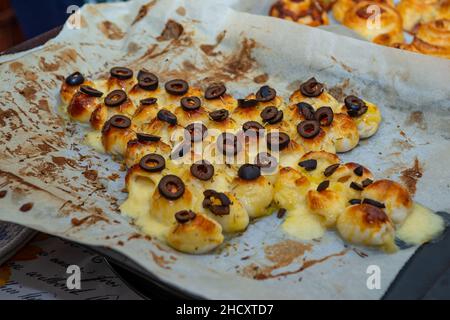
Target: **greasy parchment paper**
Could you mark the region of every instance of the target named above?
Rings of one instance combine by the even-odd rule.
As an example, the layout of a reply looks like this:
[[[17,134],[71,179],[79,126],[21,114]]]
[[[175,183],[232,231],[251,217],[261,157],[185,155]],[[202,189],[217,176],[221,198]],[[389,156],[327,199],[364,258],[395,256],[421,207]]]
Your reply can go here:
[[[82,126],[62,120],[58,112],[58,89],[65,76],[78,69],[91,77],[103,76],[114,65],[146,68],[160,75],[161,81],[180,76],[199,86],[211,80],[226,81],[230,91],[238,96],[254,91],[264,82],[273,86],[285,97],[303,80],[313,76],[324,82],[338,99],[349,93],[356,93],[380,106],[384,119],[379,132],[350,153],[341,156],[343,160],[357,161],[371,168],[376,176],[402,180],[415,194],[416,200],[435,210],[450,210],[450,128],[450,61],[383,47],[277,19],[240,12],[225,5],[227,1],[154,0],[84,6],[81,12],[81,30],[72,30],[66,26],[59,36],[31,52],[1,57],[0,114],[0,190],[9,190],[1,202],[0,218],[82,243],[110,248],[126,256],[162,281],[202,297],[215,298],[257,299],[380,298],[400,269],[417,248],[412,248],[390,255],[367,249],[347,246],[331,231],[321,241],[302,243],[285,235],[280,228],[281,219],[271,217],[252,223],[244,234],[235,236],[215,252],[200,256],[180,254],[154,239],[139,235],[136,228],[120,215],[117,207],[127,196],[122,192],[124,171],[107,156],[98,154],[82,144]],[[366,285],[368,265],[378,265],[381,269],[381,289],[369,290]],[[183,33],[178,37],[177,32],[162,32],[170,19],[183,26]],[[23,210],[26,203],[34,204],[30,211]]]

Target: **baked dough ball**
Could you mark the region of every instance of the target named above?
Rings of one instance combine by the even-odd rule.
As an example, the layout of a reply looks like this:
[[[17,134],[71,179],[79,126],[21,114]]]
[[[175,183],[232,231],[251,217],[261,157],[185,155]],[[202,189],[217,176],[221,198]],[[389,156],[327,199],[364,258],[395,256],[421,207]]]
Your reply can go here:
[[[104,102],[98,105],[96,109],[92,113],[90,118],[90,122],[91,126],[94,130],[100,130],[108,119],[115,115],[125,115],[130,118],[133,116],[136,110],[136,107],[128,97],[123,103],[117,106],[107,106]]]
[[[222,234],[222,229],[219,223],[204,215],[200,214],[196,214],[194,219],[183,223],[176,222],[169,230],[167,237],[167,243],[173,248],[184,253],[199,254],[208,252],[219,246],[223,242],[224,238]]]
[[[353,121],[356,123],[360,139],[366,139],[372,136],[377,132],[382,119],[381,113],[377,105],[365,100],[360,99],[367,108],[367,111],[360,115],[356,115],[352,116]],[[344,104],[339,112],[344,113],[348,113],[349,111],[347,107]]]
[[[413,204],[411,196],[407,189],[398,183],[390,180],[382,179],[384,180],[378,180],[365,188],[361,194],[361,198],[374,200],[384,204],[386,207],[385,211],[394,223],[394,224],[398,226],[402,225],[411,212]]]
[[[324,180],[326,180],[324,174],[325,169],[332,165],[340,163],[340,159],[336,154],[323,151],[313,151],[305,154],[299,159],[299,163],[297,167],[302,174],[308,177],[309,180],[317,185]],[[316,160],[316,165],[315,169],[309,170],[299,164],[301,164],[308,160]]]
[[[141,131],[150,134],[155,135],[161,137],[161,141],[167,144],[172,145],[180,140],[178,138],[183,136],[184,131],[184,127],[177,124],[172,125],[164,121],[159,120],[158,118],[153,118],[149,123],[144,123],[141,127]]]
[[[308,82],[312,82],[317,83],[324,89],[319,90],[320,94],[314,97],[308,97],[301,93],[301,89],[294,91],[290,97],[290,104],[296,104],[300,102],[305,102],[313,106],[314,110],[316,110],[321,107],[326,106],[330,107],[334,112],[338,112],[340,105],[338,101],[330,94],[325,90],[325,85],[319,82],[315,78],[311,78],[301,84],[302,85]]]
[[[342,164],[327,178],[331,181],[339,183],[338,185],[335,185],[336,188],[340,186],[339,191],[345,196],[347,201],[354,199],[359,199],[361,196],[361,192],[367,184],[373,181],[373,175],[370,170],[358,164],[353,162]]]
[[[322,127],[319,133],[315,137],[311,138],[305,138],[301,136],[297,133],[294,141],[303,146],[305,152],[318,151],[323,151],[331,153],[336,153],[336,148],[332,136],[326,132]]]
[[[297,170],[290,167],[286,167],[280,169],[274,188],[274,201],[277,206],[288,210],[293,209],[304,204],[306,195],[311,185],[307,177],[305,176]]]
[[[124,155],[125,163],[129,168],[135,164],[139,163],[142,157],[147,154],[154,153],[162,155],[167,161],[171,152],[171,147],[163,142],[161,141],[140,141],[137,139],[133,139],[128,142],[125,154]]]
[[[124,156],[126,152],[128,143],[131,140],[136,139],[136,128],[131,122],[128,118],[122,116],[118,120],[114,117],[109,120],[105,124],[102,129],[102,144],[105,152],[117,156]],[[121,122],[129,121],[129,126],[125,127],[120,127],[112,123],[115,121],[123,121]]]
[[[331,134],[337,153],[346,152],[351,150],[357,146],[359,142],[359,134],[357,126],[355,122],[351,117],[346,114],[342,113],[335,113],[331,124],[329,128],[329,133]]]
[[[403,41],[402,19],[398,12],[392,7],[386,4],[368,1],[363,1],[358,3],[348,11],[346,13],[343,20],[344,25],[352,29],[363,37],[373,42],[384,45],[389,45]],[[379,17],[377,17],[378,13],[379,9]]]
[[[230,112],[234,110],[237,106],[237,100],[231,95],[226,93],[221,96],[217,98],[213,99],[204,99],[204,104],[205,108],[209,111],[213,111],[223,109],[227,110]]]
[[[339,22],[342,23],[344,19],[346,13],[353,7],[357,4],[363,0],[337,0],[335,4],[333,5],[332,9],[334,18]],[[393,7],[394,7],[394,2],[391,0],[373,0],[373,2],[378,3],[382,3],[387,4]]]
[[[450,18],[448,19],[443,19],[430,22],[423,24],[419,26],[415,35],[412,45],[415,49],[421,53],[435,56],[450,59]]]
[[[305,154],[305,150],[303,146],[300,144],[296,142],[291,140],[288,146],[284,149],[278,152],[279,161],[279,165],[283,167],[291,167],[295,168],[297,165],[299,160],[299,156]],[[274,155],[276,155],[275,152]]]
[[[433,20],[444,18],[450,18],[449,4],[447,0],[401,0],[396,7],[402,18],[403,22],[403,29],[409,32],[414,33],[418,25],[429,22]]]
[[[90,121],[91,116],[94,111],[101,103],[101,98],[94,97],[86,94],[78,90],[73,96],[69,103],[67,108],[67,112],[71,119],[79,122],[86,123]]]
[[[341,194],[343,193],[329,189],[320,191],[314,190],[309,190],[306,196],[306,202],[308,210],[313,213],[321,217],[322,221],[326,227],[330,227],[334,226],[338,217],[344,210],[347,205],[346,197]]]
[[[219,215],[215,214],[208,209],[203,208],[203,213],[204,213],[214,220],[218,222],[222,227],[223,231],[229,233],[240,232],[245,231],[249,223],[249,216],[246,210],[238,199],[234,195],[229,192],[224,192],[231,202],[229,214],[225,215]]]
[[[92,87],[94,87],[94,83],[92,81],[88,80],[85,79],[81,84],[75,85],[71,85],[66,82],[68,81],[64,81],[60,89],[60,95],[63,106],[67,106],[71,101],[73,97],[79,90],[81,86],[82,85],[86,85]]]
[[[157,88],[154,90],[145,90],[138,85],[137,84],[133,86],[133,87],[128,93],[129,98],[133,101],[134,104],[138,106],[141,105],[141,101],[147,99],[151,98],[155,98],[157,103],[161,105],[161,103],[165,101],[166,92],[163,90],[165,89]]]
[[[248,181],[236,177],[233,182],[232,191],[233,195],[240,201],[246,210],[250,218],[258,218],[272,213],[271,206],[274,190],[273,186],[265,176],[261,176],[256,179]]]
[[[204,123],[208,123],[209,119],[209,115],[205,108],[204,107],[200,107],[199,109],[191,111],[187,111],[182,108],[181,106],[175,108],[173,113],[174,113],[177,118],[179,124],[183,127],[185,127],[190,124],[196,122]]]
[[[321,2],[314,0],[304,0],[300,1],[294,0],[279,0],[272,6],[269,12],[270,16],[276,17],[284,19],[311,26],[316,26],[325,25],[329,24],[329,20],[326,12],[326,8],[322,7]]]
[[[134,114],[132,119],[134,124],[138,125],[136,126],[141,126],[145,123],[149,122],[157,117],[157,114],[161,107],[157,101],[155,103],[151,104],[143,104],[139,102],[139,104],[135,104],[138,106]]]
[[[362,244],[368,246],[374,246],[379,247],[388,252],[392,252],[396,250],[394,239],[395,239],[395,232],[393,224],[387,214],[381,209],[371,205],[364,204],[348,206],[342,214],[340,214],[336,222],[337,229],[342,238],[349,242],[357,244]]]

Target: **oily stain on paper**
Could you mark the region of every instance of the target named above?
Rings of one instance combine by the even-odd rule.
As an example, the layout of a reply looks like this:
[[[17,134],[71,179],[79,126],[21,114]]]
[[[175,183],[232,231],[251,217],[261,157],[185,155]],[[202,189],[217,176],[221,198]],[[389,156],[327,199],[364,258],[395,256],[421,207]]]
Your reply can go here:
[[[2,266],[0,268],[0,287],[5,285],[10,279],[12,273],[10,268],[9,263],[14,262],[18,262],[29,261],[37,259],[38,257],[43,251],[40,247],[30,244],[23,248],[11,258]]]

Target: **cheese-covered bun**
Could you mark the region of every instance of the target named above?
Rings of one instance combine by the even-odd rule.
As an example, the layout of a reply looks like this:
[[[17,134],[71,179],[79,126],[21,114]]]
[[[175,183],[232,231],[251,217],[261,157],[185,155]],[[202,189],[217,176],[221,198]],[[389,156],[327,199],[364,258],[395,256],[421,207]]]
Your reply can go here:
[[[150,102],[148,103],[143,104],[141,101],[137,108],[133,116],[133,123],[134,123],[139,126],[143,125],[143,124],[151,121],[157,117],[157,114],[160,109],[160,107],[159,103],[155,100],[149,101],[151,100],[146,100]]]
[[[292,209],[302,205],[305,203],[305,197],[311,185],[307,177],[303,175],[298,171],[290,167],[286,167],[280,169],[274,188],[274,201],[278,207],[288,209]]]
[[[161,141],[167,144],[173,145],[174,142],[179,142],[176,138],[183,137],[184,129],[183,127],[177,124],[171,124],[165,121],[161,121],[157,117],[149,122],[142,124],[141,128],[142,132],[143,132],[161,137]]]
[[[362,198],[374,200],[385,205],[386,209],[385,210],[396,226],[397,225],[401,225],[406,219],[411,212],[413,204],[411,196],[407,189],[400,184],[394,181],[383,179],[385,180],[378,180],[366,187],[361,195]]]
[[[67,106],[70,102],[75,94],[79,91],[81,85],[84,85],[92,87],[95,85],[92,81],[85,79],[83,75],[79,72],[75,72],[67,77],[65,81],[62,84],[60,90],[60,95],[63,106]]]
[[[406,31],[410,32],[414,32],[415,28],[422,23],[426,23],[435,19],[438,19],[437,14],[438,9],[440,5],[440,2],[445,2],[438,0],[401,0],[398,4],[396,8],[402,18],[403,22],[403,27]]]
[[[358,3],[349,10],[346,13],[343,20],[344,25],[352,29],[360,35],[368,40],[379,44],[388,45],[403,41],[402,19],[398,12],[392,7],[384,3],[369,1],[363,1]]]
[[[335,170],[331,175],[326,178],[331,181],[336,182],[342,184],[341,193],[346,196],[347,200],[355,199],[359,199],[361,196],[361,192],[366,185],[370,184],[373,180],[373,175],[370,170],[356,163],[351,162],[342,164],[338,167]]]
[[[303,155],[300,159],[297,167],[302,174],[308,177],[309,180],[317,184],[321,183],[325,178],[324,173],[325,169],[332,165],[336,165],[340,163],[340,159],[336,154],[323,151],[312,151],[314,152],[309,152]],[[313,160],[312,164],[316,166],[311,167],[308,165],[312,162],[309,160]]]
[[[136,127],[132,124],[130,119],[124,116],[116,115],[106,122],[102,129],[102,144],[106,153],[109,153],[117,156],[121,156],[125,155],[127,148],[128,142],[136,138]]]
[[[325,84],[318,82],[315,78],[311,78],[301,84],[299,89],[295,91],[290,97],[290,103],[295,104],[301,102],[305,102],[313,106],[314,109],[316,110],[321,107],[326,106],[330,107],[336,113],[340,106],[339,102],[330,94],[325,90]],[[314,93],[305,95],[308,89]],[[303,87],[303,92],[301,91]]]
[[[166,95],[164,89],[158,88],[154,90],[146,90],[142,89],[139,85],[136,84],[128,93],[129,97],[133,102],[134,104],[139,106],[141,103],[141,101],[149,101],[146,99],[152,99],[150,98],[156,99],[156,102],[161,105],[164,103]]]
[[[295,141],[299,144],[304,148],[305,152],[318,151],[324,151],[330,153],[336,153],[336,149],[335,144],[331,135],[327,134],[325,130],[321,128],[319,133],[315,137],[311,138],[305,138],[297,133],[296,138],[295,136]]]
[[[106,99],[115,93],[111,93],[111,95],[107,95],[104,103],[99,104],[95,110],[92,113],[90,120],[91,127],[96,130],[100,130],[108,119],[115,115],[124,115],[130,118],[135,114],[136,108],[130,99],[126,98],[120,105],[110,106],[106,104]],[[122,91],[125,95],[127,94]]]
[[[346,114],[342,113],[336,113],[331,124],[330,129],[330,134],[332,135],[335,147],[337,152],[346,152],[351,150],[357,146],[359,142],[359,134],[357,126],[353,119]]]
[[[345,211],[341,214],[339,216],[336,223],[337,229],[342,238],[349,242],[357,244],[361,244],[369,246],[374,246],[382,248],[389,253],[397,250],[394,242],[395,236],[395,232],[393,224],[387,214],[381,209],[371,205],[365,204],[348,206]]]
[[[291,167],[295,168],[297,165],[299,161],[300,155],[301,157],[304,153],[305,155],[305,150],[302,145],[294,141],[290,141],[289,145],[284,149],[283,149],[278,153],[279,159],[279,165],[283,167]]]
[[[174,113],[177,118],[180,125],[184,127],[191,123],[198,122],[204,123],[208,123],[209,119],[209,117],[208,113],[204,107],[199,107],[199,108],[195,110],[189,111],[186,110],[181,107],[178,107],[174,109]]]
[[[152,153],[156,153],[162,155],[167,160],[169,157],[171,151],[171,147],[165,143],[161,141],[140,141],[137,139],[135,139],[128,141],[126,151],[124,156],[125,164],[129,167],[139,162],[141,158],[147,154]]]
[[[182,223],[176,222],[170,229],[167,236],[167,241],[170,246],[177,250],[185,253],[198,254],[209,252],[218,246],[223,242],[224,238],[222,234],[222,229],[219,223],[204,215],[200,214],[196,214],[194,219]]]
[[[84,123],[89,123],[91,116],[95,109],[99,106],[101,102],[101,98],[96,97],[88,95],[78,90],[73,96],[67,108],[67,112],[71,119]]]
[[[204,104],[205,108],[209,111],[213,111],[217,110],[224,109],[230,112],[234,110],[237,106],[237,101],[232,95],[225,93],[223,95],[213,99],[204,99]]]
[[[344,210],[347,204],[346,198],[339,192],[333,190],[327,189],[322,191],[310,190],[307,194],[306,199],[306,203],[309,210],[313,213],[321,217],[323,222],[325,226],[330,227],[334,226],[338,217]]]
[[[236,178],[233,182],[232,193],[242,204],[246,210],[250,218],[258,218],[272,213],[270,207],[273,197],[273,186],[265,176],[261,176],[254,180],[244,180],[240,178]]]
[[[229,213],[223,215],[216,213],[207,208],[203,208],[203,212],[211,218],[219,223],[222,227],[224,232],[231,233],[244,231],[247,227],[249,223],[249,218],[248,214],[245,209],[241,203],[234,195],[229,192],[223,193],[227,196],[231,203],[229,206]]]

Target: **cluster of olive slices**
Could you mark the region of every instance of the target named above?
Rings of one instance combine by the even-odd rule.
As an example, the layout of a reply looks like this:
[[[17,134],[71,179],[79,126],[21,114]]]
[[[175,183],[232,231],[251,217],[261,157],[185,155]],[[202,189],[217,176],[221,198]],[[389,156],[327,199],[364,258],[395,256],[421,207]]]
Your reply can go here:
[[[380,111],[376,105],[352,95],[341,104],[327,92],[325,86],[314,78],[304,81],[286,102],[271,86],[264,85],[255,93],[238,100],[230,95],[223,83],[212,83],[205,88],[191,87],[184,79],[172,79],[161,86],[156,75],[145,70],[138,71],[136,78],[132,70],[122,67],[113,67],[106,79],[88,80],[78,71],[67,77],[61,88],[61,99],[70,118],[89,125],[86,142],[97,149],[124,161],[128,169],[125,182],[128,198],[121,206],[122,213],[131,217],[144,233],[160,238],[177,250],[190,253],[203,253],[214,249],[224,241],[224,234],[244,232],[250,220],[271,214],[277,210],[280,218],[284,218],[285,232],[304,240],[320,238],[326,228],[335,228],[344,239],[351,242],[379,247],[391,251],[395,250],[394,238],[396,227],[402,224],[412,209],[412,198],[405,188],[395,182],[387,180],[374,181],[373,175],[367,168],[355,163],[341,163],[336,153],[349,151],[357,146],[360,139],[368,138],[376,132],[381,121]]]

